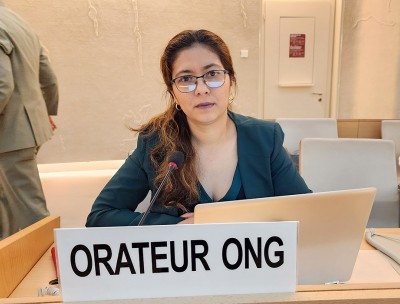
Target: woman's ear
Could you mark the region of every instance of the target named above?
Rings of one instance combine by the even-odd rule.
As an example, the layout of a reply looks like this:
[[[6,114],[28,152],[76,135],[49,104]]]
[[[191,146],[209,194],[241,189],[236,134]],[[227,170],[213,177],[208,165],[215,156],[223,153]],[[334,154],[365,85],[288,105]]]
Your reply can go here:
[[[229,93],[230,93],[229,96],[233,96],[234,99],[236,96],[237,89],[235,81],[231,81],[231,83]]]
[[[166,92],[166,93],[169,97],[169,100],[173,103],[175,103],[177,98],[176,97],[173,91],[173,89],[169,90],[168,88]]]
[[[168,95],[169,93],[171,97],[171,99],[170,99],[172,103],[179,112],[181,109],[177,99],[173,91],[172,89],[172,91],[168,91]]]
[[[173,89],[173,88],[172,86],[170,90],[168,90],[168,92],[171,96],[176,103],[176,101],[177,99]]]

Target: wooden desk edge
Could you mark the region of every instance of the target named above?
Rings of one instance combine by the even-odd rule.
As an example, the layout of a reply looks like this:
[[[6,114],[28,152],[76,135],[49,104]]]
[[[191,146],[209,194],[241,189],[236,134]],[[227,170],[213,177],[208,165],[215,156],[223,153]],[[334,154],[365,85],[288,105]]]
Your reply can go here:
[[[263,294],[241,295],[213,296],[184,297],[180,298],[154,299],[135,299],[117,300],[101,301],[103,304],[114,303],[126,304],[130,303],[135,304],[139,303],[158,304],[170,303],[170,301],[176,304],[187,303],[192,303],[194,304],[207,302],[211,304],[216,303],[247,303],[251,302],[258,303],[280,303],[303,304],[307,303],[316,304],[328,304],[347,303],[352,300],[360,300],[363,304],[376,303],[399,303],[400,295],[400,283],[369,283],[349,284],[327,285],[298,285],[295,293],[283,294]],[[0,299],[0,304],[10,304],[19,303],[23,304],[30,303],[63,303],[62,296],[46,296],[44,297],[24,297],[18,298]],[[383,234],[400,234],[400,229],[392,228],[381,228],[376,231]],[[79,303],[98,303],[99,301],[89,301],[87,302],[76,302]],[[372,250],[374,248],[366,243]]]
[[[4,298],[8,297],[38,261],[48,249],[54,241],[54,235],[53,230],[60,227],[60,216],[49,216],[1,241],[0,242],[0,268],[1,272],[0,279],[0,298]]]
[[[16,303],[20,304],[24,304],[41,303],[63,303],[62,297],[60,296],[46,296],[42,297],[33,297],[13,298],[6,298],[0,299],[0,304],[16,304]]]

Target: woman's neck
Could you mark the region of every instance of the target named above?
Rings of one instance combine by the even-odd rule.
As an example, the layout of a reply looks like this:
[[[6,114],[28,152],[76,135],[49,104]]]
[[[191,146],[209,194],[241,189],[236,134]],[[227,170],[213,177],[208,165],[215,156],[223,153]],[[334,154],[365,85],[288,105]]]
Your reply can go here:
[[[220,119],[211,124],[205,125],[193,124],[189,123],[190,128],[192,136],[192,145],[197,146],[201,145],[201,146],[218,144],[231,137],[232,128],[234,128],[234,124],[231,120],[227,114],[224,119]]]

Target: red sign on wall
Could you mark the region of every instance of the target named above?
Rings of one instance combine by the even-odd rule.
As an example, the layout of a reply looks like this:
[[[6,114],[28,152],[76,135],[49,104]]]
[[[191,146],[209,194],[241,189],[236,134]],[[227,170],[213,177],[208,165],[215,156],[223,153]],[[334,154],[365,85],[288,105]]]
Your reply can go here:
[[[306,35],[304,34],[290,34],[289,56],[289,58],[294,58],[305,57],[305,41]]]

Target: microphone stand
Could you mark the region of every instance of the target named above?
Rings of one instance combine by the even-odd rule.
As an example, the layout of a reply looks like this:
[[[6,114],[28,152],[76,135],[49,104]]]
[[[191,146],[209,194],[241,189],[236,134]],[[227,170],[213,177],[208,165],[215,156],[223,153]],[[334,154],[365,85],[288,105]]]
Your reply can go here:
[[[168,177],[173,170],[177,168],[175,164],[173,163],[172,162],[169,166],[167,173],[163,179],[155,194],[151,200],[149,206],[139,222],[138,225],[139,226],[143,225],[153,205],[165,183]]]

